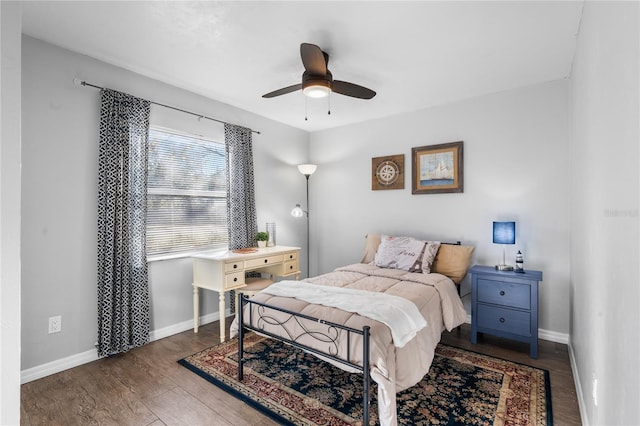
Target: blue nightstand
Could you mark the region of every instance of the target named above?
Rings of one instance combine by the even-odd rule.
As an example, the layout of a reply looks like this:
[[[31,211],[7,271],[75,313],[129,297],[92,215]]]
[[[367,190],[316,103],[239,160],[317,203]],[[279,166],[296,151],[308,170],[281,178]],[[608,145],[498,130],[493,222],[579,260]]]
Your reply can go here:
[[[475,265],[469,270],[472,282],[472,322],[471,343],[477,343],[477,333],[485,333],[516,340],[530,343],[530,354],[531,358],[537,358],[538,348],[538,284],[542,279],[542,271],[526,270],[523,274],[511,271],[498,271],[492,266],[483,266]]]

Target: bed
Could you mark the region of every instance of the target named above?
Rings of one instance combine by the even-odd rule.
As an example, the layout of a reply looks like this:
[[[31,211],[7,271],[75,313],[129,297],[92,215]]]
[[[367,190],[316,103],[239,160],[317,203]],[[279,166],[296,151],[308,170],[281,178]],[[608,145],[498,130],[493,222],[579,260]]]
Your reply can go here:
[[[325,274],[296,282],[288,281],[276,283],[250,299],[239,297],[241,308],[231,327],[231,336],[239,335],[239,355],[238,378],[242,380],[243,336],[245,331],[251,330],[301,348],[347,371],[363,373],[363,423],[368,425],[369,415],[368,406],[369,380],[373,379],[378,384],[379,420],[381,425],[396,425],[396,393],[417,384],[428,371],[443,329],[451,330],[463,323],[467,317],[457,289],[469,266],[473,247],[448,245],[406,237],[369,235],[365,247],[365,253],[360,263],[344,266]]]

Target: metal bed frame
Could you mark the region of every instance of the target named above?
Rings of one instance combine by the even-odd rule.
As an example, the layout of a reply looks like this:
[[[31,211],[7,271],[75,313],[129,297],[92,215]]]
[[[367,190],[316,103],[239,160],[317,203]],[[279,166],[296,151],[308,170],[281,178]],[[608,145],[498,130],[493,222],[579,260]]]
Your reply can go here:
[[[242,381],[243,377],[244,351],[244,334],[247,329],[286,343],[297,348],[348,366],[363,374],[363,424],[368,426],[370,401],[369,397],[371,380],[369,372],[370,366],[370,326],[365,326],[360,330],[291,311],[278,307],[254,301],[240,293],[237,295],[239,307],[238,314],[238,380]],[[363,339],[362,351],[363,357],[362,366],[353,362],[350,355],[353,335],[361,335]],[[319,342],[329,344],[329,350],[325,352],[300,343],[299,339],[304,336],[308,336]],[[341,333],[346,333],[346,356],[340,356],[338,342]],[[257,305],[256,314],[258,318],[254,318],[254,309],[249,308],[249,324],[244,324],[244,305]],[[279,326],[287,337],[280,336],[265,330],[264,325]],[[270,309],[288,315],[285,319],[279,319],[269,314]],[[317,329],[311,329],[310,324],[301,320],[307,320],[319,325]],[[296,334],[291,328],[296,325],[304,330]]]
[[[243,343],[245,330],[250,330],[286,343],[297,348],[348,366],[363,374],[363,425],[369,425],[369,415],[370,401],[369,397],[371,381],[369,372],[370,368],[370,326],[365,326],[360,330],[288,310],[278,307],[251,300],[240,292],[237,296],[238,309],[238,380],[242,381],[243,377],[244,351]],[[363,361],[361,366],[350,360],[351,338],[354,334],[363,336]],[[329,344],[329,352],[324,352],[300,343],[298,340],[304,336],[309,336],[316,341]],[[347,345],[346,356],[340,357],[337,342],[341,332],[346,333]],[[249,324],[244,324],[244,305],[257,305],[257,325],[254,327],[254,310],[249,308]],[[287,337],[280,336],[265,330],[264,325],[279,326]],[[286,319],[282,320],[268,314],[269,309],[289,315]],[[325,328],[324,331],[309,328],[310,323],[306,323],[300,319],[308,320]],[[304,330],[297,334],[288,328],[288,324],[296,324]],[[461,245],[460,240],[453,243],[444,241],[440,244]],[[457,285],[459,294],[461,288]]]

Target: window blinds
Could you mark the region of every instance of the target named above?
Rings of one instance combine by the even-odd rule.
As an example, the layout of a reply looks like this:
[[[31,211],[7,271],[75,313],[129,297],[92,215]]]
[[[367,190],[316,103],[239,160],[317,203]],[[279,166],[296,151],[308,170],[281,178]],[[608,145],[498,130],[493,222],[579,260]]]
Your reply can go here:
[[[226,200],[227,195],[225,149],[224,144],[164,129],[151,128],[149,135],[147,219],[147,255],[165,254],[191,250],[226,246],[228,242]]]

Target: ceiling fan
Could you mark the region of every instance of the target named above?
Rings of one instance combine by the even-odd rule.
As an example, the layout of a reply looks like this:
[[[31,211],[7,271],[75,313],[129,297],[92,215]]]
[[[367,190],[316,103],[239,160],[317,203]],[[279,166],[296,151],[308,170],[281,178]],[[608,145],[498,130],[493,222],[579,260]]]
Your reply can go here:
[[[332,73],[328,69],[329,55],[314,44],[302,43],[300,46],[300,51],[301,57],[305,70],[303,74],[301,83],[282,88],[263,95],[262,98],[270,98],[301,90],[307,97],[319,98],[327,96],[332,92],[347,96],[363,99],[372,99],[376,94],[376,92],[365,87],[352,83],[333,79]]]

